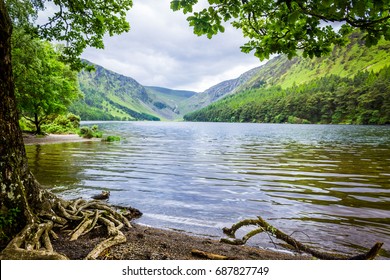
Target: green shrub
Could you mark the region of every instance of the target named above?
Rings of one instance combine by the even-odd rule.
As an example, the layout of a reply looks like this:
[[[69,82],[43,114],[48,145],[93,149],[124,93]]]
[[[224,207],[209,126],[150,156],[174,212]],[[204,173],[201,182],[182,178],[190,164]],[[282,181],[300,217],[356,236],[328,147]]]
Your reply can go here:
[[[91,128],[87,126],[81,127],[79,131],[79,135],[83,137],[84,138],[90,139],[93,138],[102,138],[102,132],[98,130],[98,126],[96,125],[95,125]]]
[[[108,136],[103,139],[101,140],[103,141],[110,142],[119,141],[122,139],[118,136]]]
[[[34,129],[34,128],[31,124],[31,123],[27,121],[23,116],[19,121],[19,125],[22,131],[33,131]]]
[[[79,135],[83,137],[84,138],[90,139],[94,137],[93,134],[92,130],[88,127],[82,127],[81,126]]]
[[[72,113],[68,113],[67,115],[67,119],[71,122],[74,128],[79,128],[81,119],[79,118],[81,117]]]
[[[71,113],[70,113],[65,116],[65,115],[54,116],[45,123],[47,124],[42,125],[42,129],[44,132],[56,134],[77,133],[78,129],[80,125],[80,117]]]

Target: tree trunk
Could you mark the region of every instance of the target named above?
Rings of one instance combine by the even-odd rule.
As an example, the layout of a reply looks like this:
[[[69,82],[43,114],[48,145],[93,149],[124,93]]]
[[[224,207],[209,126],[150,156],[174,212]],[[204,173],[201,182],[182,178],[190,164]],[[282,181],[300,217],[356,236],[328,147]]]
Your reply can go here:
[[[34,123],[36,127],[36,133],[37,135],[41,135],[42,133],[40,123],[41,123],[39,119],[38,113],[34,113]]]
[[[0,101],[0,206],[0,214],[4,219],[1,220],[12,222],[12,226],[0,223],[0,246],[3,247],[5,243],[23,228],[27,222],[35,221],[35,216],[32,211],[30,205],[38,205],[42,199],[42,194],[39,185],[34,178],[29,169],[21,131],[18,122],[18,114],[14,89],[11,60],[11,45],[12,23],[7,11],[4,1],[0,0]]]

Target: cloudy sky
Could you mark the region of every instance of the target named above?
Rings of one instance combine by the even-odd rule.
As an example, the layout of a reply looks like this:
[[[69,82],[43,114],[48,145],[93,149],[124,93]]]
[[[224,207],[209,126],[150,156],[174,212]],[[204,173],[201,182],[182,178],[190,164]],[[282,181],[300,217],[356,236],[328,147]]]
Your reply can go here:
[[[260,65],[260,61],[251,54],[242,54],[239,47],[245,42],[240,31],[229,26],[225,32],[214,37],[210,40],[205,37],[199,37],[194,34],[183,13],[170,11],[170,0],[134,0],[134,6],[127,16],[131,26],[131,32],[117,36],[105,38],[105,50],[87,49],[82,57],[113,71],[134,78],[143,85],[151,85],[179,89],[192,90],[200,92],[222,81],[235,78],[246,71]]]

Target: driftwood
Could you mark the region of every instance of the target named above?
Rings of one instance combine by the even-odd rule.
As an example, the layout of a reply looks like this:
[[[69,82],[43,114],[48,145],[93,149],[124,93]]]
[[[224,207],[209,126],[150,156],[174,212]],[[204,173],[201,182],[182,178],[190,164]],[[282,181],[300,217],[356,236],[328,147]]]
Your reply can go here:
[[[57,198],[51,213],[46,212],[30,222],[7,246],[0,254],[0,259],[67,259],[67,257],[54,251],[49,237],[58,238],[52,229],[56,226],[60,231],[67,232],[71,242],[86,234],[98,226],[103,226],[107,228],[108,235],[106,239],[97,245],[88,255],[85,259],[96,259],[106,249],[117,244],[126,242],[126,237],[120,230],[125,227],[132,228],[128,218],[132,218],[134,215],[143,215],[139,212],[132,208],[128,209],[121,207],[120,211],[101,202],[96,200],[90,201],[79,199],[68,201]]]
[[[215,260],[226,260],[229,258],[227,257],[222,255],[210,253],[208,252],[202,251],[195,249],[194,248],[191,252],[192,255],[206,259]]]
[[[304,252],[310,254],[315,257],[319,259],[332,260],[367,260],[374,259],[377,255],[383,244],[384,243],[378,242],[366,253],[354,256],[351,256],[333,253],[323,252],[310,247],[296,240],[290,236],[276,228],[271,225],[263,219],[261,217],[257,217],[257,219],[247,219],[239,222],[235,224],[230,228],[223,228],[224,233],[230,237],[230,239],[221,238],[221,242],[236,245],[242,245],[246,243],[248,239],[259,233],[266,232],[272,235],[278,239],[282,240],[291,246],[296,250],[300,252]],[[237,230],[244,226],[249,226],[254,225],[259,227],[247,233],[242,239],[238,239],[234,236]]]

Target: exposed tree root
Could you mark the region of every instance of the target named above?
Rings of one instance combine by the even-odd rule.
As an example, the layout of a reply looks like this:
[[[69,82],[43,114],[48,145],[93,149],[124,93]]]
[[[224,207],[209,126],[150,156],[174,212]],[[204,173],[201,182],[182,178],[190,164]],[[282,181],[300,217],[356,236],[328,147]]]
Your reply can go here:
[[[248,239],[259,233],[264,232],[270,233],[270,234],[279,239],[284,241],[298,251],[303,252],[310,254],[315,257],[320,259],[333,260],[346,260],[350,259],[361,260],[365,260],[374,259],[377,255],[383,244],[383,243],[378,242],[366,253],[354,256],[323,252],[307,246],[269,224],[265,220],[260,217],[256,219],[247,219],[239,222],[235,224],[230,228],[223,228],[224,233],[230,237],[230,239],[221,239],[221,242],[227,243],[235,245],[242,245],[246,243]],[[247,233],[242,239],[238,239],[234,236],[237,230],[244,226],[249,226],[254,225],[259,227]]]
[[[0,254],[0,259],[67,259],[66,256],[54,252],[50,239],[50,235],[54,238],[58,237],[52,230],[54,227],[61,231],[67,232],[70,238],[70,242],[76,240],[81,236],[86,234],[98,226],[106,226],[108,234],[107,239],[98,244],[88,255],[85,259],[96,259],[105,250],[110,247],[120,243],[126,242],[126,237],[120,230],[125,227],[131,228],[131,224],[125,216],[132,217],[134,212],[137,214],[141,213],[132,208],[121,208],[121,213],[115,209],[99,201],[87,201],[80,199],[70,201],[66,201],[56,198],[54,205],[50,210],[40,214],[37,218],[33,219],[8,245]]]
[[[23,259],[57,259],[55,260],[67,259],[67,257],[58,253],[54,252],[48,235],[51,230],[53,226],[52,222],[48,221],[48,222],[40,224],[35,223],[27,225],[8,245],[1,253],[1,259],[16,259],[14,260]]]
[[[118,231],[118,234],[107,239],[98,244],[87,256],[86,259],[95,259],[106,249],[118,244],[126,242],[126,238],[124,234],[120,231]]]

